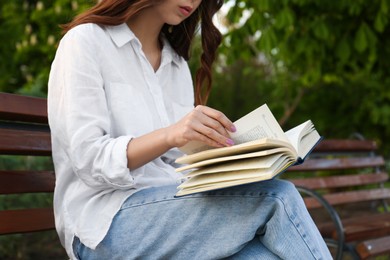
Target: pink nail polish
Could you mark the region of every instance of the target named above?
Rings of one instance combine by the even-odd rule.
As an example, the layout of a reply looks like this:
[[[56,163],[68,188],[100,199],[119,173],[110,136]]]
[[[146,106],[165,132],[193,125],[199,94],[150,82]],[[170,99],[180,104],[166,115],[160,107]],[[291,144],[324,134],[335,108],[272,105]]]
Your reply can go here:
[[[236,132],[236,127],[233,125],[231,128],[231,132]]]
[[[229,145],[234,145],[234,141],[230,139],[227,139],[226,143]]]

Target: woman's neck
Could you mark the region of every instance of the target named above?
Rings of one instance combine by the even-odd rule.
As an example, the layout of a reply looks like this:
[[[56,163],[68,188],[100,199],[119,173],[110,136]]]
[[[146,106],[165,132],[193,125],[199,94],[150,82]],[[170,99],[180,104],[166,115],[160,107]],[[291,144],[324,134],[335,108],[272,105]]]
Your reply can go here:
[[[160,33],[162,28],[164,24],[158,21],[154,18],[152,13],[146,10],[141,13],[133,17],[127,21],[127,24],[132,31],[136,36],[142,45],[142,49],[150,63],[156,72],[160,64],[161,60],[161,55],[162,45],[160,39]]]

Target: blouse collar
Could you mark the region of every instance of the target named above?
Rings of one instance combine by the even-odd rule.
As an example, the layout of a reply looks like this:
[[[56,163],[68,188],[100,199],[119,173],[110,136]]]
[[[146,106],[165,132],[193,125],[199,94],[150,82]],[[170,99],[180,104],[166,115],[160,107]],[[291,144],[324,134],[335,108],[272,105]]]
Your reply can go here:
[[[141,45],[140,41],[138,39],[134,33],[131,30],[126,23],[124,23],[119,25],[113,26],[108,26],[106,27],[111,38],[118,48],[122,47],[126,44],[132,41],[136,41]],[[181,61],[182,58],[177,54],[171,46],[167,39],[163,36],[163,46],[162,55],[165,59],[164,63],[167,63],[172,61],[178,66],[180,65]]]

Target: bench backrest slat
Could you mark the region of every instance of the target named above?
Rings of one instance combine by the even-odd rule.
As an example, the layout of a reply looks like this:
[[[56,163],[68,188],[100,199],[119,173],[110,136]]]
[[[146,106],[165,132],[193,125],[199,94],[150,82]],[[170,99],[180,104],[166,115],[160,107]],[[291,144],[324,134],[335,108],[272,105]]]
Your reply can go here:
[[[51,156],[51,146],[50,133],[48,132],[33,131],[21,130],[16,130],[4,128],[0,128],[0,154],[7,155],[38,155]]]
[[[325,139],[325,140],[321,142],[315,147],[314,152],[329,152],[327,153],[336,152],[362,152],[367,151],[365,152],[376,151],[377,149],[377,145],[375,141],[370,140],[338,139]]]
[[[13,194],[26,193],[49,192],[53,192],[55,184],[55,178],[54,171],[0,171],[0,194]]]
[[[382,173],[364,174],[343,175],[339,176],[317,177],[310,178],[294,179],[290,180],[296,185],[306,187],[311,189],[338,188],[343,188],[353,186],[365,185],[372,184],[376,184],[385,182],[389,179],[389,175],[385,172],[380,172]]]
[[[386,199],[390,199],[390,189],[383,189],[379,189],[361,190],[348,192],[332,193],[323,195],[326,200],[332,205],[338,205],[370,201],[375,200]],[[305,203],[309,209],[317,208],[321,207],[317,200],[310,198],[305,198]]]
[[[46,99],[42,98],[24,96],[6,93],[0,93],[0,118],[3,120],[7,120],[27,122],[40,123],[47,124],[47,110]]]
[[[291,167],[288,171],[311,171],[332,170],[355,169],[371,167],[380,167],[385,165],[385,162],[382,156],[368,156],[370,157],[337,158],[329,159],[325,158],[317,159],[318,158],[311,159],[307,159],[303,164]]]
[[[49,230],[55,226],[54,221],[53,208],[40,208],[38,209],[9,210],[4,210],[0,211],[0,234],[7,234],[22,233],[38,231]]]

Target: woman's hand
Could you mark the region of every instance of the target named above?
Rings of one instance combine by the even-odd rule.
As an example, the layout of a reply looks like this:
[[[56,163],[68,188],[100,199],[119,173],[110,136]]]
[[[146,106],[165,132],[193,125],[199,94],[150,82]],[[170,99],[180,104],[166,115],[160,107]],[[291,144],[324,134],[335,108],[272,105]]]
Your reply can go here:
[[[199,141],[214,147],[219,147],[230,146],[234,144],[230,137],[229,132],[235,132],[235,128],[232,122],[221,112],[206,106],[199,105],[178,122],[166,128],[166,139],[169,146],[174,147],[180,147],[186,144],[190,141]]]
[[[232,122],[222,113],[214,109],[204,106],[198,106],[178,122],[166,128],[162,128],[141,136],[132,139],[128,144],[127,149],[128,167],[132,170],[142,166],[161,155],[173,147],[180,147],[186,144],[190,141],[200,141],[208,145],[215,147],[233,146],[233,141],[230,139],[229,132],[235,132],[235,128]]]

